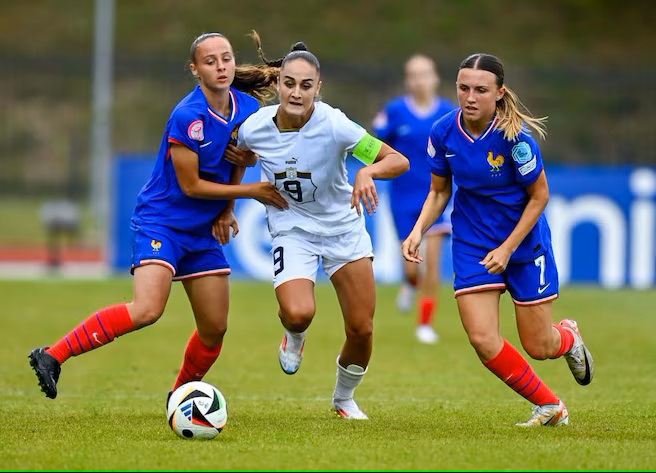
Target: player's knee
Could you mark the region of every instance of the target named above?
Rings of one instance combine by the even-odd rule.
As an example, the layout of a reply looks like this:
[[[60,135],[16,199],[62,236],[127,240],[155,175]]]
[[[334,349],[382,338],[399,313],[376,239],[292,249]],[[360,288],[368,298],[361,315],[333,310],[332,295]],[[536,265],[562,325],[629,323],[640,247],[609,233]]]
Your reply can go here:
[[[135,305],[130,313],[133,322],[136,326],[141,327],[153,324],[160,318],[163,313],[163,307],[160,307],[154,304],[150,304],[146,305]]]
[[[370,340],[373,334],[373,319],[362,322],[356,323],[347,323],[345,330],[346,336],[349,340],[367,342]]]
[[[222,343],[227,329],[226,325],[222,325],[222,326],[198,328],[198,335],[202,342],[207,346],[212,348]]]
[[[301,318],[290,318],[284,319],[284,326],[292,332],[296,333],[300,333],[305,331],[309,326],[311,322],[312,318],[303,317]]]
[[[291,331],[299,333],[307,329],[311,322],[315,313],[315,308],[313,304],[307,304],[297,303],[281,307],[280,314],[279,314],[284,326]]]
[[[492,358],[498,349],[498,342],[499,336],[495,334],[489,334],[484,332],[476,331],[468,333],[469,342],[477,353],[484,359]]]
[[[213,342],[208,344],[210,346],[216,345],[222,341],[227,331],[227,324],[223,322],[212,323],[198,324],[197,328],[199,336],[203,341],[207,340]]]

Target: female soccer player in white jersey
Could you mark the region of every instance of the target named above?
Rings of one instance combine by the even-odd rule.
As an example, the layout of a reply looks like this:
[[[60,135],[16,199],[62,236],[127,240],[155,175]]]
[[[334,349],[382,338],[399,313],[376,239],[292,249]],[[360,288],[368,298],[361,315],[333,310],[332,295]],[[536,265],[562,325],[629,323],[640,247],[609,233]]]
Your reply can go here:
[[[231,43],[220,33],[207,33],[198,37],[191,46],[189,67],[198,85],[175,106],[167,123],[151,178],[139,193],[131,224],[134,236],[132,262],[134,297],[130,303],[119,303],[98,309],[51,346],[35,348],[28,356],[45,396],[55,399],[61,366],[67,359],[106,345],[117,337],[156,322],[164,311],[173,280],[181,280],[188,296],[197,327],[189,338],[179,372],[172,389],[188,381],[202,379],[219,355],[227,325],[230,268],[220,244],[213,236],[213,220],[224,235],[231,228],[236,232],[237,226],[233,213],[234,197],[250,197],[277,208],[284,208],[288,204],[270,183],[239,184],[244,170],[230,163],[223,157],[225,148],[238,126],[259,107],[257,99],[276,92],[271,87],[279,72],[266,66],[236,66]]]
[[[517,327],[522,345],[531,358],[540,360],[564,356],[577,382],[584,386],[592,381],[594,365],[574,320],[564,319],[556,324],[552,323],[552,301],[558,297],[558,276],[551,244],[550,230],[543,211],[548,201],[549,191],[539,147],[526,126],[532,128],[542,137],[546,136],[542,120],[520,111],[521,102],[504,83],[504,66],[496,56],[475,53],[463,61],[456,76],[459,108],[436,122],[431,131],[428,143],[428,161],[431,168],[431,187],[421,212],[410,234],[402,245],[403,256],[410,262],[422,262],[418,250],[422,235],[444,208],[451,195],[452,176],[457,187],[452,215],[454,279],[455,294],[463,326],[482,363],[512,389],[534,404],[533,415],[519,426],[559,425],[568,423],[568,412],[564,404],[537,375],[522,355],[499,333],[499,304],[501,294],[508,290],[514,302]]]
[[[407,170],[409,165],[407,158],[371,135],[340,111],[317,99],[321,86],[319,61],[302,43],[297,43],[283,59],[267,64],[280,66],[279,88],[280,104],[263,108],[249,117],[239,129],[238,145],[259,155],[263,178],[274,185],[288,201],[289,207],[283,211],[272,207],[267,207],[267,221],[272,238],[273,282],[279,306],[279,316],[285,330],[279,349],[279,361],[284,372],[291,375],[299,369],[307,330],[315,314],[314,286],[320,260],[335,289],[343,314],[346,339],[337,358],[337,377],[332,399],[332,407],[342,418],[367,419],[353,399],[354,390],[366,372],[371,354],[375,293],[372,242],[366,230],[362,205],[368,213],[375,212],[378,200],[374,178],[391,178]],[[353,187],[349,184],[345,162],[348,151],[364,163],[355,176]]]

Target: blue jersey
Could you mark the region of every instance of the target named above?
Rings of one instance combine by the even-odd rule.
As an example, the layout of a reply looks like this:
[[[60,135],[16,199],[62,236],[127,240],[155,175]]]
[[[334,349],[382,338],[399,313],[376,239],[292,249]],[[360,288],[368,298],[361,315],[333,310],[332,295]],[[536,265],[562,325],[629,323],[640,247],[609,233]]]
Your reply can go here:
[[[155,165],[149,180],[140,191],[132,218],[132,229],[143,225],[154,224],[192,233],[203,234],[210,234],[213,218],[226,206],[227,200],[193,198],[184,194],[179,185],[170,155],[170,147],[172,143],[184,145],[198,155],[200,178],[218,183],[229,183],[233,165],[223,158],[226,146],[231,139],[235,139],[238,126],[251,114],[259,108],[256,98],[232,88],[229,93],[232,111],[230,117],[225,117],[216,112],[208,103],[200,87],[196,87],[176,105],[171,113],[162,137]]]
[[[485,131],[476,138],[469,135],[462,125],[461,110],[456,109],[435,123],[430,133],[427,160],[433,173],[437,175],[452,177],[457,188],[454,197],[453,211],[451,215],[453,238],[453,251],[468,253],[481,258],[504,241],[515,227],[528,201],[528,195],[525,188],[536,180],[543,168],[540,150],[534,138],[525,129],[512,141],[505,139],[502,131],[496,130],[497,116],[492,120]],[[543,212],[534,226],[510,258],[510,262],[534,261],[537,257],[551,249],[550,231]]]
[[[376,136],[406,156],[410,162],[410,167],[408,171],[392,179],[390,183],[390,190],[393,200],[399,200],[411,205],[420,209],[430,188],[430,169],[426,161],[426,141],[432,126],[436,120],[455,108],[453,103],[443,98],[436,98],[432,107],[427,112],[417,110],[409,96],[401,96],[392,99],[388,102],[375,118],[373,122],[373,131]]]

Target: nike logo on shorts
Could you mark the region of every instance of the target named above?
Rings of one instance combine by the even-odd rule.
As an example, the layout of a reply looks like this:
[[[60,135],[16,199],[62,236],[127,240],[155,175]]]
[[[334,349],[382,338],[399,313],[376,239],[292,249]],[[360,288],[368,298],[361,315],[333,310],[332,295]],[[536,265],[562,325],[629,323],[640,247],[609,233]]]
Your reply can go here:
[[[549,283],[543,287],[539,287],[537,290],[538,294],[542,294],[550,285],[550,283]]]

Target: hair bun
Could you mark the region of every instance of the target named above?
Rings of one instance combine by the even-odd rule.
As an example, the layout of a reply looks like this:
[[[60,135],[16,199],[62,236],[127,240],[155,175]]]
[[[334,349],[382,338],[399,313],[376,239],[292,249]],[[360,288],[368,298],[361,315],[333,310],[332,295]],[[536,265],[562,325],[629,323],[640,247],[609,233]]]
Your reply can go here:
[[[290,51],[308,51],[308,49],[304,42],[303,41],[299,41],[299,42],[294,43]]]

